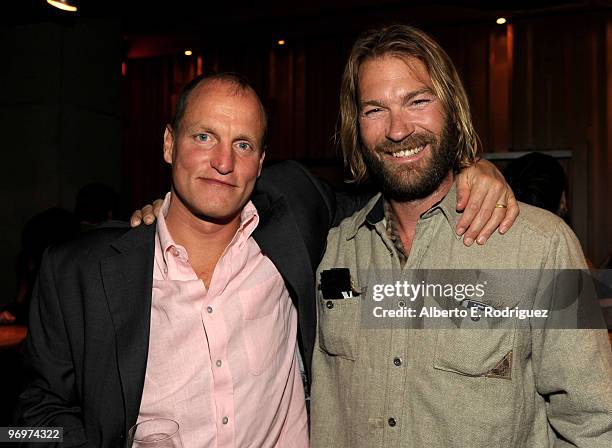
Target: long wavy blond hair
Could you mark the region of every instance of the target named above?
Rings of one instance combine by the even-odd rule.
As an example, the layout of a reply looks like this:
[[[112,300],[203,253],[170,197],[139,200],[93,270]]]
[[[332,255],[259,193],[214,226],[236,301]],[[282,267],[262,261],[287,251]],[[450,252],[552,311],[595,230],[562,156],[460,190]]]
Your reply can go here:
[[[468,99],[459,76],[451,60],[442,48],[427,34],[416,28],[404,25],[395,25],[368,31],[361,35],[355,43],[345,67],[341,85],[339,133],[345,166],[349,173],[348,181],[358,183],[368,179],[367,168],[362,155],[358,118],[359,110],[358,87],[360,66],[367,60],[389,55],[400,58],[414,57],[424,64],[431,78],[434,92],[441,102],[446,113],[447,120],[456,125],[458,137],[457,153],[454,165],[456,170],[469,166],[475,162],[480,145],[479,140],[472,123]]]

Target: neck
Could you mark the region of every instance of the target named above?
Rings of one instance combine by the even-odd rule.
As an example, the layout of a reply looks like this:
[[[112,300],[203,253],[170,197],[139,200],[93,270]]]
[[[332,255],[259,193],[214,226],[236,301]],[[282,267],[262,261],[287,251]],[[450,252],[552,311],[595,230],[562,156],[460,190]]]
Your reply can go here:
[[[198,255],[205,252],[222,252],[232,239],[240,225],[240,215],[239,213],[234,217],[227,221],[217,222],[196,216],[187,208],[176,194],[172,191],[168,211],[165,219],[168,230],[177,244],[184,246],[191,258],[198,258]]]
[[[412,201],[401,202],[392,200],[389,201],[400,231],[405,231],[409,229],[414,229],[421,215],[443,199],[449,191],[454,180],[453,172],[450,171],[434,192],[425,198]]]

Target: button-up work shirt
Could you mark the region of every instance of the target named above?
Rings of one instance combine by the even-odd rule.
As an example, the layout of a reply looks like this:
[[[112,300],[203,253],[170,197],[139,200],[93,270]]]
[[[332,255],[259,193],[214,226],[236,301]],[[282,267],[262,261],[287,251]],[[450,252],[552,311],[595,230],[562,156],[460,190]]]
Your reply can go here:
[[[551,447],[565,445],[559,438],[565,438],[578,447],[612,447],[612,357],[604,330],[529,329],[529,322],[505,329],[414,329],[404,327],[366,328],[362,322],[363,295],[326,300],[319,288],[317,292],[318,330],[313,358],[312,417],[311,445],[316,448],[339,447],[407,447],[422,448]],[[460,215],[455,209],[456,193],[454,185],[445,198],[420,217],[406,264],[402,267],[386,228],[382,196],[374,197],[366,207],[330,231],[325,255],[317,272],[317,283],[322,271],[334,268],[349,268],[354,291],[364,291],[373,269],[410,276],[416,269],[481,269],[499,276],[486,287],[497,288],[495,308],[513,307],[518,297],[527,297],[538,285],[522,277],[508,286],[507,275],[510,270],[533,269],[585,269],[586,265],[577,238],[559,218],[543,210],[521,204],[521,214],[506,235],[493,234],[485,245],[466,247],[454,231]],[[485,323],[467,322],[474,328]]]
[[[138,421],[161,417],[178,420],[183,447],[308,447],[307,419],[296,345],[297,313],[279,272],[251,236],[260,219],[251,201],[242,210],[240,227],[218,262],[207,290],[192,268],[185,248],[175,243],[166,226],[165,218],[171,199],[170,192],[166,197],[157,221],[149,348],[144,388]]]

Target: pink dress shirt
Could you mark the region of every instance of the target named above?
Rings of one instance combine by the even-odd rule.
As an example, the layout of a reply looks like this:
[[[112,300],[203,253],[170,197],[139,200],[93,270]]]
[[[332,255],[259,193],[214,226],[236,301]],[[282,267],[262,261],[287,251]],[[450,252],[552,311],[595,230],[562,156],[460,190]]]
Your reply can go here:
[[[184,448],[203,447],[308,447],[307,418],[296,344],[297,313],[279,272],[251,236],[260,220],[251,201],[242,210],[240,227],[216,265],[208,291],[192,268],[185,248],[174,243],[164,220],[172,197],[168,192],[157,221],[149,348],[144,388],[138,422],[160,416],[178,421]]]

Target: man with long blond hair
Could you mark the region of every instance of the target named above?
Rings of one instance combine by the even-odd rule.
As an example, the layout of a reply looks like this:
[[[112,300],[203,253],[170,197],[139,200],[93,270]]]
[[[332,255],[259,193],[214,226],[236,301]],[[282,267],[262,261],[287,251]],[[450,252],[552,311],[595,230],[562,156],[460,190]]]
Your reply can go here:
[[[470,447],[612,447],[612,358],[605,332],[578,326],[571,331],[539,324],[537,317],[559,307],[564,285],[557,276],[547,277],[545,270],[565,271],[587,269],[576,235],[557,217],[527,204],[508,235],[492,235],[486,245],[465,246],[453,231],[462,214],[455,209],[457,171],[475,162],[479,148],[471,119],[467,96],[453,64],[441,47],[424,32],[409,26],[397,25],[365,32],[354,44],[342,80],[340,133],[345,164],[356,183],[370,178],[381,190],[367,205],[329,232],[325,254],[317,272],[317,337],[313,358],[311,444],[315,447]],[[439,269],[448,269],[452,278],[476,279],[483,294],[465,301],[466,281],[447,297],[409,296],[408,285],[426,288]],[[485,317],[501,310],[516,310],[505,319],[492,320]],[[433,307],[443,317],[435,319],[422,311]],[[519,310],[534,316],[530,321],[517,316]],[[502,212],[506,204],[499,201],[494,213]]]

